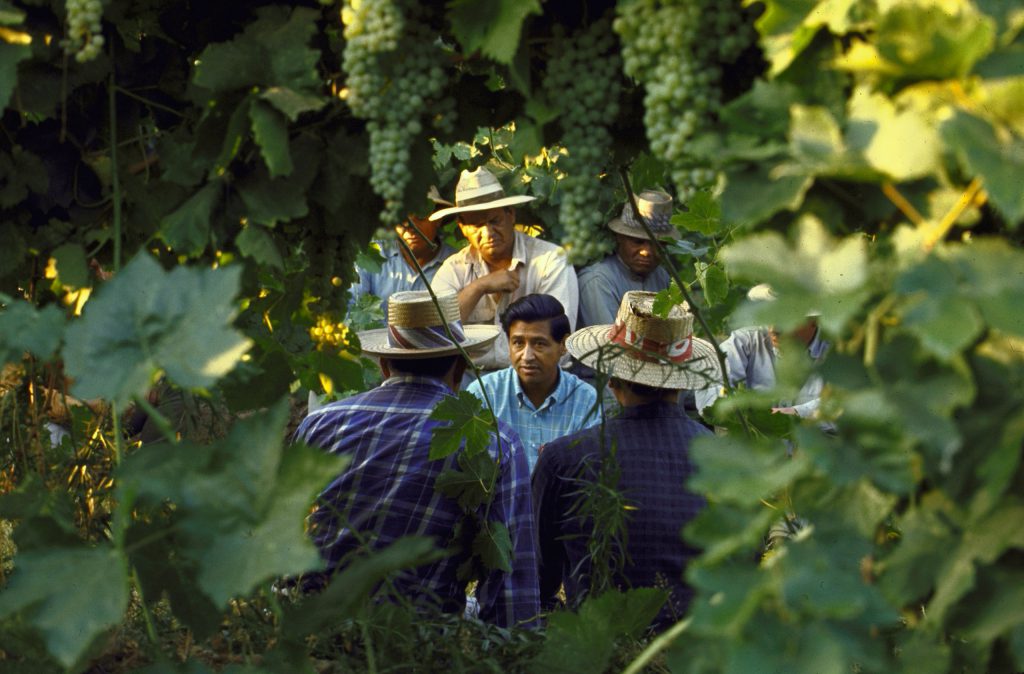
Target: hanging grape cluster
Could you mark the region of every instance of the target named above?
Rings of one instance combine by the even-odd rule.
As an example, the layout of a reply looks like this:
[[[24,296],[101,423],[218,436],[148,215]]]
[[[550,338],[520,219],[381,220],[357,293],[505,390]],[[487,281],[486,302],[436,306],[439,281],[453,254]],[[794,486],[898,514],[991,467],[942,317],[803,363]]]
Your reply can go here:
[[[346,0],[342,13],[346,41],[342,64],[348,75],[346,100],[355,115],[366,120],[370,138],[371,187],[386,201],[381,216],[382,223],[389,227],[401,220],[403,195],[409,178],[410,147],[423,130],[422,120],[440,99],[446,82],[444,54],[435,39],[436,31],[425,22],[425,10],[414,0]]]
[[[645,86],[645,124],[651,149],[654,154],[668,163],[680,198],[686,202],[698,189],[714,182],[716,175],[710,168],[696,164],[687,152],[687,143],[719,110],[721,103],[721,64],[733,62],[753,40],[755,35],[739,0],[619,0],[614,28],[621,38],[625,72]]]
[[[559,220],[563,228],[563,243],[572,264],[582,264],[609,252],[613,246],[605,227],[605,215],[600,206],[602,188],[599,179],[611,154],[612,138],[609,130],[618,115],[622,68],[610,19],[601,19],[566,39],[556,39],[548,61],[543,86],[549,100],[565,104],[560,118],[563,131],[561,142],[567,153],[558,159],[558,166],[566,175],[559,183],[560,195]]]
[[[66,0],[65,8],[67,17],[67,34],[62,44],[67,54],[74,54],[75,61],[82,63],[95,59],[99,54],[105,42],[102,33],[102,5],[100,0]]]

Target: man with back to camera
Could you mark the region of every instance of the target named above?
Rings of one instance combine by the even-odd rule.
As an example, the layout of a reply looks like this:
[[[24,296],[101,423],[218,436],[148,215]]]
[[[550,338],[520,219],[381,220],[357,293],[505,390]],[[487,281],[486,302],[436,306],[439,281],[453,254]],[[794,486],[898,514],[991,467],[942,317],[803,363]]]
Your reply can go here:
[[[456,342],[468,351],[486,347],[500,335],[496,326],[462,326],[455,294],[439,295],[440,315],[427,291],[403,291],[389,297],[389,327],[358,333],[364,353],[379,357],[384,381],[379,387],[324,406],[310,413],[300,424],[295,438],[330,452],[350,456],[352,462],[320,494],[310,520],[311,534],[324,559],[328,575],[342,569],[353,555],[384,548],[405,535],[432,536],[440,547],[446,545],[464,514],[459,503],[435,491],[435,481],[443,471],[456,468],[456,453],[443,460],[429,459],[432,429],[440,423],[429,418],[436,404],[459,389],[466,363],[442,322],[442,315]],[[492,569],[475,590],[482,619],[504,627],[532,623],[538,613],[535,543],[527,459],[517,435],[499,420],[497,437],[493,437],[487,451],[499,461],[499,471],[485,516],[506,526],[512,543],[511,573]],[[418,603],[461,615],[466,605],[465,582],[459,580],[459,567],[467,558],[465,549],[420,568],[402,570],[391,582],[396,591]]]
[[[533,476],[533,498],[537,524],[541,605],[546,610],[558,605],[561,586],[570,605],[576,604],[588,593],[593,572],[588,545],[594,527],[589,515],[577,511],[583,483],[596,483],[601,466],[618,469],[615,489],[628,501],[625,542],[621,540],[627,560],[621,569],[612,570],[614,583],[620,588],[666,586],[671,594],[655,621],[656,629],[665,629],[684,614],[693,592],[682,580],[686,565],[699,552],[684,543],[679,532],[704,506],[704,497],[687,490],[684,482],[696,471],[688,451],[692,440],[711,432],[687,416],[677,402],[681,390],[702,387],[707,381],[720,379],[719,369],[712,345],[692,335],[693,316],[680,304],[671,309],[666,319],[653,312],[655,293],[631,292],[624,295],[614,324],[585,327],[567,339],[567,350],[586,365],[610,376],[610,386],[623,411],[604,423],[556,440],[543,446]]]
[[[631,203],[625,203],[620,217],[614,218],[607,225],[616,237],[616,250],[602,260],[579,270],[578,277],[580,296],[578,327],[613,323],[623,295],[629,291],[646,291],[657,292],[668,287],[671,280],[669,273],[660,266],[653,243],[634,212]],[[672,196],[660,191],[646,190],[635,196],[640,215],[658,239],[679,239],[679,233],[670,222],[673,208]]]
[[[485,168],[481,167],[473,171],[463,171],[456,187],[455,206],[442,209],[429,216],[431,220],[438,220],[449,215],[458,215],[459,228],[470,244],[448,258],[440,267],[430,286],[438,293],[454,292],[458,294],[460,313],[465,324],[498,324],[501,313],[514,301],[526,295],[536,293],[549,294],[561,303],[570,322],[570,328],[574,327],[578,308],[578,289],[576,277],[562,247],[515,230],[515,205],[532,201],[534,197],[526,195],[506,196],[500,182]],[[507,341],[498,339],[485,355],[474,361],[485,370],[502,369],[510,365]]]
[[[507,338],[512,366],[489,374],[470,383],[467,390],[483,400],[485,391],[497,417],[516,429],[526,451],[531,471],[535,465],[539,449],[542,444],[598,423],[600,419],[596,390],[583,380],[559,367],[559,361],[566,354],[565,342],[571,330],[569,320],[557,299],[545,294],[531,294],[514,301],[501,316],[501,324]]]

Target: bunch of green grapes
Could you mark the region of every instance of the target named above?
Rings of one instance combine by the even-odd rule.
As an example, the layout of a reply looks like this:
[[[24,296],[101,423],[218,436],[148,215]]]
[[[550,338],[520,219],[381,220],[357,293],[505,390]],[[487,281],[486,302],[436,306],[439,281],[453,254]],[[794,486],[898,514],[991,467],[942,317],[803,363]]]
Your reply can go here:
[[[68,54],[74,54],[75,61],[82,63],[95,59],[99,54],[105,42],[102,33],[102,4],[100,0],[66,0],[67,30],[66,38],[62,41],[62,45]]]
[[[403,197],[409,177],[410,146],[424,130],[421,120],[441,96],[445,85],[444,54],[436,39],[436,32],[425,21],[424,10],[415,0],[346,0],[342,15],[346,42],[343,57],[343,67],[347,73],[346,100],[355,115],[366,120],[370,138],[371,187],[386,201],[380,222],[389,226],[401,219]]]
[[[572,264],[581,264],[610,252],[613,246],[606,230],[604,213],[600,206],[601,192],[600,177],[611,154],[612,138],[609,130],[618,115],[622,67],[609,17],[593,23],[567,38],[556,37],[543,82],[544,89],[550,101],[566,101],[560,119],[563,130],[561,143],[566,152],[557,160],[558,168],[566,174],[558,184],[562,195],[559,207],[559,219],[563,229],[563,243]]]
[[[721,64],[732,62],[753,42],[755,35],[740,0],[619,0],[614,28],[621,38],[625,72],[645,86],[645,125],[652,152],[668,164],[680,198],[686,202],[699,188],[711,185],[717,177],[714,171],[698,164],[687,154],[687,144],[696,133],[717,115],[721,105]]]

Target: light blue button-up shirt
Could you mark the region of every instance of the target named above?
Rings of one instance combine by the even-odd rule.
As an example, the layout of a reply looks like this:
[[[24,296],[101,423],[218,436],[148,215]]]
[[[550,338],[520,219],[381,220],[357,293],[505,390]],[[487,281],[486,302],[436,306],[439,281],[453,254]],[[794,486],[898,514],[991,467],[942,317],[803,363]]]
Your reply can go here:
[[[386,321],[387,315],[387,298],[395,292],[413,290],[426,290],[427,284],[430,283],[442,263],[455,252],[452,247],[442,242],[440,248],[434,258],[423,267],[426,284],[415,269],[406,263],[397,244],[391,243],[382,246],[382,255],[385,259],[381,266],[380,271],[373,273],[357,267],[359,279],[350,288],[351,301],[356,302],[362,295],[373,295],[381,299],[381,305]]]
[[[625,292],[638,290],[657,292],[665,289],[669,286],[671,279],[667,271],[660,266],[656,268],[644,277],[637,275],[626,266],[615,252],[602,260],[579,271],[578,282],[580,295],[578,328],[596,325],[613,324]]]
[[[470,384],[466,390],[483,400],[481,381],[493,406],[496,417],[512,426],[519,436],[526,452],[531,472],[536,464],[541,445],[563,436],[594,425],[600,422],[600,410],[596,407],[597,395],[594,387],[572,374],[563,370],[559,372],[559,379],[555,388],[539,407],[535,407],[521,387],[518,375],[512,366],[488,374]]]

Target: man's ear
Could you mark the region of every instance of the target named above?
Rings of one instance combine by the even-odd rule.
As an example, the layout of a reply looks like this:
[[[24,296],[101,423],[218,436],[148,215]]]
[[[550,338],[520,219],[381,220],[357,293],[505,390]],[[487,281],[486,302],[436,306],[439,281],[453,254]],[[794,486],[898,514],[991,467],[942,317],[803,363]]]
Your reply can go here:
[[[453,390],[458,391],[467,368],[467,363],[464,358],[461,357],[456,360],[452,370],[453,382]]]
[[[379,367],[381,371],[382,375],[384,379],[390,378],[391,374],[390,363],[386,358],[380,358],[379,361]]]
[[[564,356],[567,352],[567,346],[566,348],[567,339],[569,335],[567,333],[562,339],[559,345],[559,352],[560,356]]]

